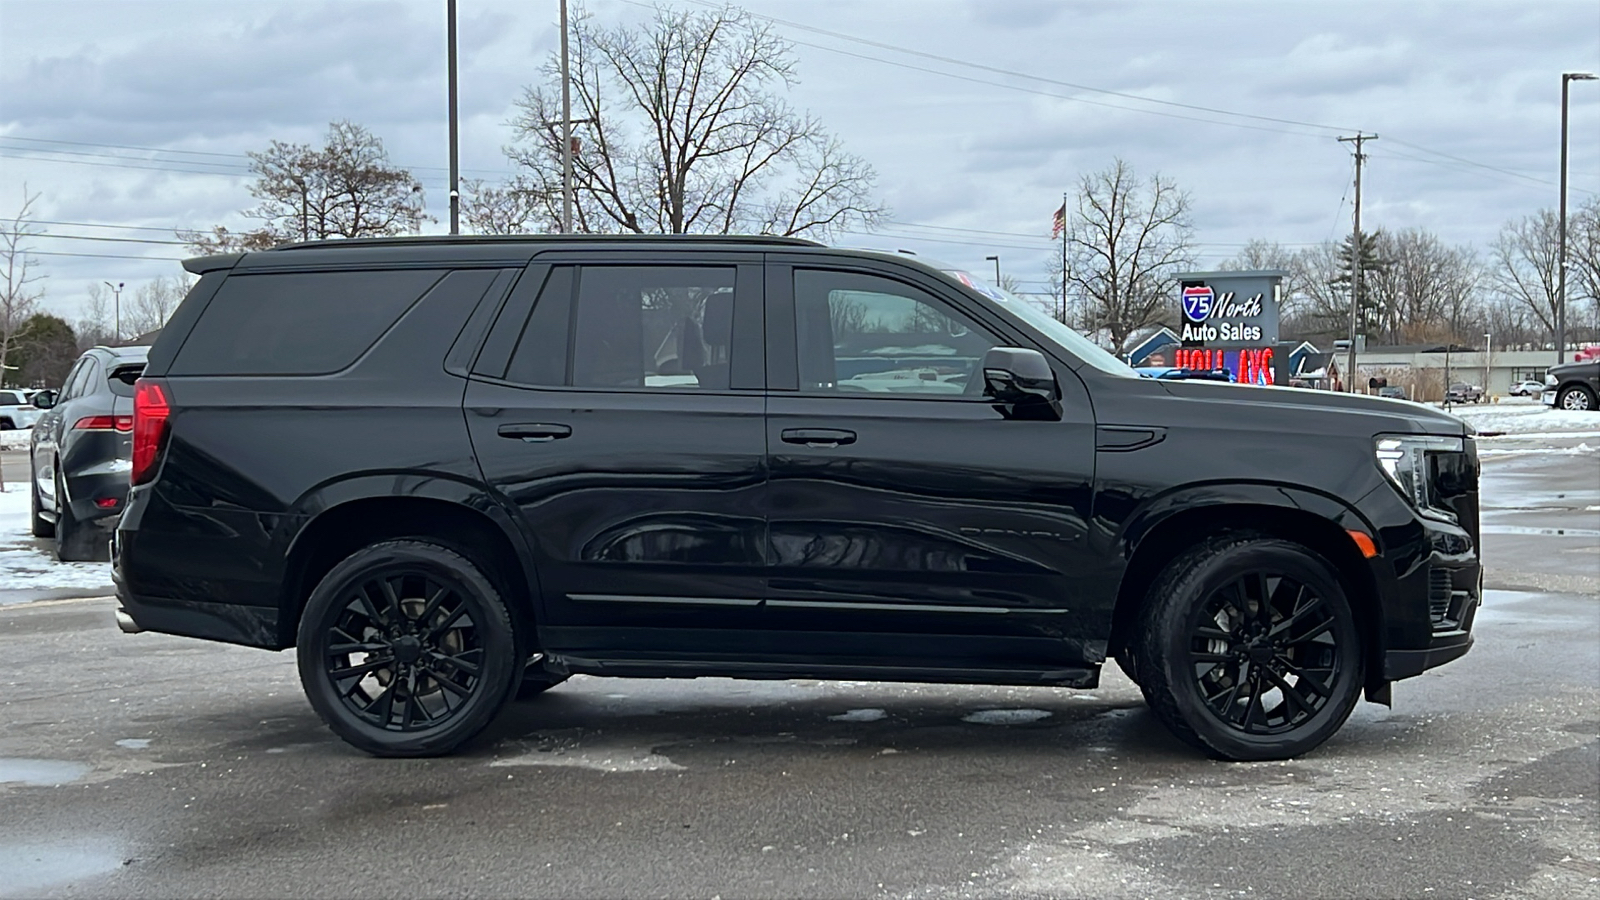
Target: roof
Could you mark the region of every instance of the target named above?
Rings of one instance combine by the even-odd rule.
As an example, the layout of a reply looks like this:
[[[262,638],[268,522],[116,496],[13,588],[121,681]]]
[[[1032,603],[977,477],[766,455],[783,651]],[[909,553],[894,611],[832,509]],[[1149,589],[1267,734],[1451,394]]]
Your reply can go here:
[[[108,354],[119,360],[142,361],[147,358],[150,347],[146,345],[128,345],[114,346],[98,345],[90,349]]]

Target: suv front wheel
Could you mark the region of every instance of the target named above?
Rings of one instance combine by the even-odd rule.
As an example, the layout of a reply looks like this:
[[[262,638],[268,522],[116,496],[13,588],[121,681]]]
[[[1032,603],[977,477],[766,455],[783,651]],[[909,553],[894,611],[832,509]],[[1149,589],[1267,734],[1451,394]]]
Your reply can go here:
[[[1336,574],[1322,558],[1301,545],[1281,540],[1234,535],[1207,540],[1171,562],[1152,586],[1136,653],[1140,686],[1155,715],[1181,739],[1219,758],[1234,760],[1278,760],[1294,757],[1317,747],[1341,726],[1355,706],[1363,680],[1363,658],[1358,627]]]
[[[300,623],[297,648],[299,671],[307,697],[322,720],[346,742],[377,756],[412,757],[448,754],[490,725],[523,674],[511,619],[500,592],[476,564],[445,546],[422,540],[396,540],[366,546],[333,567],[312,592]]]

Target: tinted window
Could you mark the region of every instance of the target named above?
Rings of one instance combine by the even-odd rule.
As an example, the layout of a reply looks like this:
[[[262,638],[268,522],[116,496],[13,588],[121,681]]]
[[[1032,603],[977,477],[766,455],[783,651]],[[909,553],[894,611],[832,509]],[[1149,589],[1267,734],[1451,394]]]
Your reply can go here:
[[[70,397],[75,387],[81,380],[88,366],[89,359],[85,356],[76,363],[65,379],[57,399],[58,403]]]
[[[24,401],[20,394],[12,391],[0,391],[0,406],[19,405],[23,405]]]
[[[175,375],[308,375],[332,373],[350,365],[408,310],[444,273],[432,270],[282,273],[229,276],[206,307],[169,371]]]
[[[997,341],[965,317],[924,291],[890,279],[854,273],[796,269],[794,281],[800,388],[809,391],[961,395],[985,354]]]
[[[507,379],[526,384],[610,388],[728,389],[735,272],[734,268],[611,266],[586,266],[577,269],[554,269],[530,315],[507,372]]]
[[[120,397],[132,397],[134,393],[134,387],[133,382],[143,370],[144,363],[115,363],[108,375],[108,384],[112,393]]]

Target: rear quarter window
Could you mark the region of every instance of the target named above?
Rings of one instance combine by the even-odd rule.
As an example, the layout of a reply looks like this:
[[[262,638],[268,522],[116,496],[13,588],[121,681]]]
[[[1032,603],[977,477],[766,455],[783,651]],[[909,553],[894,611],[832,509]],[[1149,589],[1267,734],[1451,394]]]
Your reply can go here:
[[[237,274],[229,276],[205,308],[168,371],[173,375],[316,375],[337,372],[354,362],[446,273],[441,270],[396,270],[386,271]]]

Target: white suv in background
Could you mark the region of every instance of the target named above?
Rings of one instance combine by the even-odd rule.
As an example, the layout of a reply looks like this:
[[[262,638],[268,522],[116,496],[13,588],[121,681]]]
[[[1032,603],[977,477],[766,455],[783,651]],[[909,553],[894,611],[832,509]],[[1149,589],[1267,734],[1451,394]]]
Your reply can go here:
[[[43,411],[33,406],[24,391],[10,389],[0,390],[0,430],[24,429],[32,427]]]

